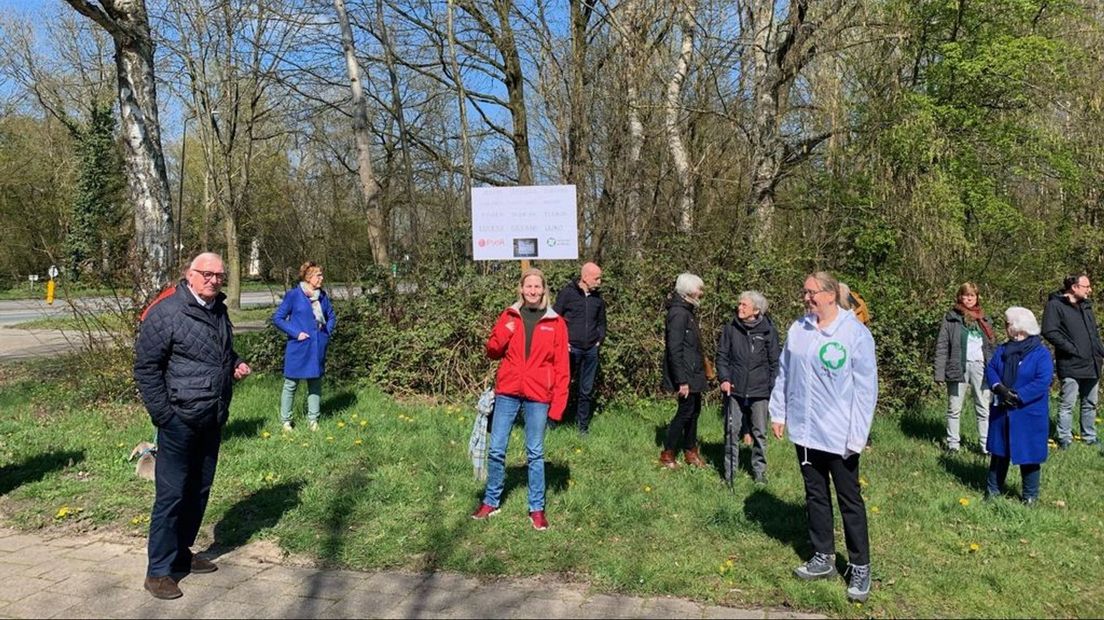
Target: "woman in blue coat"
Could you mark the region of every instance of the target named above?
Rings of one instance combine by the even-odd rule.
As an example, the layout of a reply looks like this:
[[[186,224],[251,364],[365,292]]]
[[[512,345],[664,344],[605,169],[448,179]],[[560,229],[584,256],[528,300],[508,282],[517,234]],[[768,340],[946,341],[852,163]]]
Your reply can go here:
[[[1053,363],[1050,352],[1041,344],[1039,324],[1031,311],[1021,307],[1011,307],[1005,313],[1008,341],[996,349],[986,369],[987,382],[995,396],[990,412],[990,422],[987,447],[991,455],[986,494],[987,499],[1002,494],[1010,462],[1020,466],[1023,485],[1022,500],[1027,505],[1034,505],[1038,498],[1042,463],[1047,459],[1047,440],[1049,428],[1049,390],[1053,373]]]
[[[285,379],[281,399],[280,415],[284,430],[291,431],[292,404],[299,379],[307,380],[309,426],[312,431],[317,430],[320,413],[321,387],[327,346],[336,324],[336,316],[328,296],[322,288],[324,278],[322,269],[316,262],[308,261],[301,266],[299,286],[286,292],[282,302],[272,317],[273,324],[288,336],[285,351],[284,373]]]

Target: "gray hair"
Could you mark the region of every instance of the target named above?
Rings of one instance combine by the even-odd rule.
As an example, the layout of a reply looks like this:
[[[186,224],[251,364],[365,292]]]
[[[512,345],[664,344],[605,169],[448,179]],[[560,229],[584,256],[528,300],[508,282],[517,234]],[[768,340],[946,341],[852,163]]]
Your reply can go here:
[[[1017,334],[1029,336],[1039,335],[1041,331],[1035,316],[1031,311],[1023,307],[1012,306],[1005,311],[1005,317],[1010,334]]]
[[[739,294],[739,301],[747,300],[751,302],[758,314],[762,316],[767,313],[769,306],[768,302],[763,294],[756,290],[747,290]]]
[[[685,298],[689,297],[691,293],[703,289],[704,283],[700,277],[692,273],[684,272],[677,277],[675,285],[675,292]]]

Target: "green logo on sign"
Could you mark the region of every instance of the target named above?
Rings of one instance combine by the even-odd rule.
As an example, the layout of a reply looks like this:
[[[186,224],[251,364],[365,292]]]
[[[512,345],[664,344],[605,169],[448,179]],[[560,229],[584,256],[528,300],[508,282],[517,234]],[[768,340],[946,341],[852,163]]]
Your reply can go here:
[[[825,344],[820,348],[819,357],[823,365],[830,370],[838,370],[843,367],[847,359],[847,351],[841,343],[832,341]]]

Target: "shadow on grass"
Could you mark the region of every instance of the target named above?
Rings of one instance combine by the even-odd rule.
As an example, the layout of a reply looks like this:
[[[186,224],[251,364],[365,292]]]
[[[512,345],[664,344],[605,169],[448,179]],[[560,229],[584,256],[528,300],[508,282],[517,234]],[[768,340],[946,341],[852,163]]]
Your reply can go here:
[[[749,522],[758,523],[764,534],[792,547],[799,558],[806,558],[813,551],[809,542],[805,508],[803,504],[791,503],[780,499],[765,489],[757,489],[745,499],[744,513]]]
[[[725,476],[725,469],[724,458],[725,446],[723,442],[715,443],[699,442],[699,447],[701,455],[711,466],[716,472],[719,477],[723,480]]]
[[[49,473],[61,470],[84,460],[86,453],[82,450],[77,451],[60,451],[48,452],[29,457],[19,462],[0,467],[0,496],[4,495],[23,485],[41,480]]]
[[[355,406],[358,401],[357,395],[354,391],[348,390],[342,390],[330,396],[326,397],[321,407],[322,415],[328,417],[333,417]]]
[[[275,526],[286,513],[300,504],[300,493],[305,482],[297,480],[282,483],[256,491],[241,499],[228,509],[222,518],[214,527],[214,542],[211,548],[223,551],[244,545],[253,536],[260,531]]]
[[[900,429],[906,436],[931,442],[938,443],[945,435],[946,431],[945,420],[942,416],[938,418],[919,410],[913,410],[902,414],[899,421]]]
[[[238,418],[226,424],[223,430],[222,436],[224,441],[236,438],[247,437],[256,437],[266,420],[258,418]]]
[[[988,470],[987,461],[979,463],[973,455],[965,454],[954,455],[942,454],[939,459],[940,465],[949,473],[957,478],[965,486],[978,492],[983,492],[986,488],[986,481]]]

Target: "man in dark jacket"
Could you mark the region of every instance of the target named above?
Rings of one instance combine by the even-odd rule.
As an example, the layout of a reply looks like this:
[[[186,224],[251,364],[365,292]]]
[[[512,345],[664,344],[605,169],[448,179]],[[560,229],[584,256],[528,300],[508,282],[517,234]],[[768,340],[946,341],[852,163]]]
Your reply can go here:
[[[738,442],[741,436],[749,435],[752,442],[751,465],[755,484],[766,484],[766,448],[769,414],[768,409],[769,399],[778,371],[780,352],[779,335],[767,314],[768,302],[759,291],[746,291],[740,294],[736,318],[722,329],[718,344],[716,358],[717,379],[721,382],[720,386],[727,399],[725,410],[725,480],[731,485],[734,472],[738,466]]]
[[[602,280],[602,270],[594,262],[587,262],[582,266],[579,278],[571,282],[560,290],[553,309],[565,318],[568,329],[571,372],[576,390],[576,403],[575,418],[579,432],[584,435],[588,433],[593,407],[593,391],[598,362],[599,347],[606,335],[606,307],[598,289]]]
[[[1089,277],[1083,273],[1065,278],[1063,290],[1051,294],[1044,310],[1042,334],[1054,347],[1058,377],[1061,383],[1061,398],[1057,428],[1059,449],[1067,449],[1072,441],[1072,418],[1075,401],[1080,399],[1081,437],[1086,445],[1096,445],[1095,419],[1101,363],[1104,352],[1090,300],[1092,289]]]
[[[170,599],[183,596],[171,574],[212,572],[218,569],[212,562],[193,555],[190,548],[195,542],[214,478],[223,426],[227,420],[233,382],[250,374],[251,368],[237,356],[232,347],[232,328],[220,290],[226,276],[220,256],[205,252],[193,260],[182,282],[162,293],[144,312],[136,347],[134,376],[143,401],[157,430],[158,444],[155,471],[155,501],[152,510],[148,545],[148,567],[144,586],[155,598]]]

